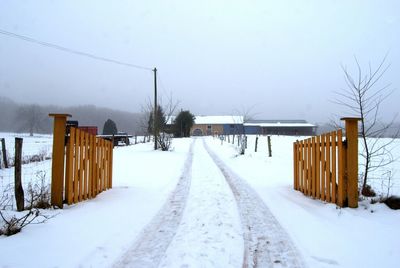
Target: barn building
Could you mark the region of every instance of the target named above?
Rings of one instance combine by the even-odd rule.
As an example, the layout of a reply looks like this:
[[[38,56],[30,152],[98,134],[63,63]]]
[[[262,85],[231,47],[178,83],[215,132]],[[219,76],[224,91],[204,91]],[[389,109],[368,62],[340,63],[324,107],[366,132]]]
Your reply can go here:
[[[195,122],[190,132],[192,136],[218,135],[246,134],[271,135],[311,136],[316,134],[317,125],[311,124],[304,120],[250,120],[243,123],[243,116],[233,116],[229,115],[227,116],[195,116]],[[174,118],[169,120],[173,122]]]
[[[243,124],[246,134],[274,135],[279,135],[302,136],[312,136],[316,134],[317,126],[309,123],[304,120],[251,120]]]
[[[231,134],[237,134],[243,132],[243,116],[195,116],[195,123],[191,129],[191,134],[194,136],[210,135]]]

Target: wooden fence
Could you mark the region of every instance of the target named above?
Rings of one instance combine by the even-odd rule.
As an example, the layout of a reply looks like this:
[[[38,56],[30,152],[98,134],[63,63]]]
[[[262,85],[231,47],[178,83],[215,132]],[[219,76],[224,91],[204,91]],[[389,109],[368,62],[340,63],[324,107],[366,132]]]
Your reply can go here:
[[[68,204],[76,203],[83,200],[94,197],[99,193],[112,187],[112,154],[113,146],[111,141],[105,140],[97,137],[84,131],[75,128],[71,128],[69,137],[66,148],[65,194],[65,199]]]
[[[356,208],[358,205],[358,137],[357,118],[342,118],[345,120],[346,138],[344,141],[342,130],[335,131],[300,141],[296,141],[293,148],[294,164],[294,189],[298,190],[311,197],[329,202],[334,203],[341,207],[347,206]]]
[[[94,198],[99,193],[107,189],[112,188],[112,178],[113,146],[112,141],[99,138],[82,130],[72,127],[70,129],[69,136],[66,136],[65,129],[66,118],[70,115],[62,114],[49,114],[55,118],[53,140],[53,151],[51,195],[51,205],[62,208],[64,201],[69,204],[76,203],[89,198]]]

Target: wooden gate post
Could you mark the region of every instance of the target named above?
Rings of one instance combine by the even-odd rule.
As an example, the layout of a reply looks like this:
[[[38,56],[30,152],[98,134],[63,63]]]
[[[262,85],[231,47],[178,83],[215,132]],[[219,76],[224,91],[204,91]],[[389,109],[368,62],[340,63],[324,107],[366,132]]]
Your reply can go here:
[[[2,149],[2,155],[5,168],[6,168],[10,167],[8,165],[7,153],[6,149],[5,138],[3,138],[1,139]]]
[[[66,123],[66,119],[72,115],[66,114],[49,114],[50,117],[54,117],[53,143],[52,162],[52,170],[51,193],[51,205],[61,208],[63,207],[63,196],[64,174],[64,165],[65,145]]]
[[[348,206],[351,208],[358,208],[358,122],[361,118],[340,118],[345,121],[346,137],[347,144],[346,157],[345,170],[346,168],[345,174],[347,177],[347,188]]]
[[[23,190],[21,177],[22,177],[21,173],[22,157],[22,149],[23,139],[21,138],[15,138],[15,157],[14,166],[15,170],[14,171],[15,176],[14,181],[14,189],[17,208],[17,211],[23,211],[24,209],[24,192]]]

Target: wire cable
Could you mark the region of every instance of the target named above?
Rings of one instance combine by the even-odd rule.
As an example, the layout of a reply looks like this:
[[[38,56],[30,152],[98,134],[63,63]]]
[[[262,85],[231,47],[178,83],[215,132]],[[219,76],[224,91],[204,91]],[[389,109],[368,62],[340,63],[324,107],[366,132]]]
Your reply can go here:
[[[135,64],[124,62],[117,60],[104,57],[95,55],[90,53],[80,51],[55,44],[50,43],[46,42],[23,35],[18,34],[0,29],[0,34],[33,43],[47,47],[74,54],[106,62],[112,63],[129,67],[139,69],[150,71],[154,70],[151,68]]]

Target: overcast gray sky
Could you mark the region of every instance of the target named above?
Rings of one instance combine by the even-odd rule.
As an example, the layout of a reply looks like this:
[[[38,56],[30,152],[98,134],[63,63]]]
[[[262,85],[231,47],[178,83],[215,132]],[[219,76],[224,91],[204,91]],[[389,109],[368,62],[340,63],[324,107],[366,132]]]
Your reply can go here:
[[[390,66],[381,83],[391,83],[393,88],[400,87],[400,1],[341,1],[337,0],[293,1],[219,1],[215,0],[199,1],[43,1],[34,0],[16,1],[0,0],[0,29],[101,56],[158,69],[161,80],[159,90],[164,101],[170,94],[181,103],[180,107],[202,115],[230,114],[237,110],[249,110],[259,118],[270,119],[306,119],[312,122],[326,121],[333,113],[342,114],[341,108],[329,101],[336,96],[333,92],[345,86],[341,64],[346,65],[354,71],[354,56],[357,56],[362,66],[377,65],[387,53]],[[94,60],[0,35],[0,96],[6,96],[16,101],[63,105],[91,104],[135,112],[153,95],[153,79],[151,71],[130,68]],[[382,110],[383,117],[388,120],[397,112],[400,99],[400,88],[386,102]]]

